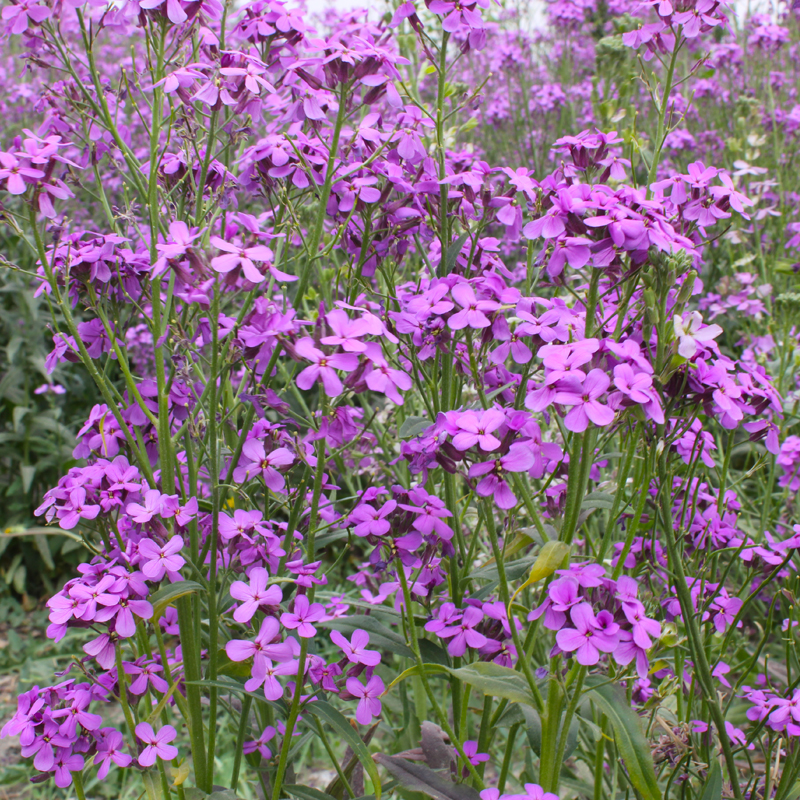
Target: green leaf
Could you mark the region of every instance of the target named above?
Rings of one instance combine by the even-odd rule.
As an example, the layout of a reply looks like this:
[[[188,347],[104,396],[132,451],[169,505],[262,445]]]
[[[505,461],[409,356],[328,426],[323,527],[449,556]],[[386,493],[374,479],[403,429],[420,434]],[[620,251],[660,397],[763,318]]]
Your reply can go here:
[[[36,466],[20,465],[20,471],[21,475],[23,492],[27,494],[30,490],[36,471]]]
[[[383,694],[387,694],[394,686],[409,677],[421,675],[419,665],[414,665],[404,671],[393,680],[386,688]],[[448,667],[437,664],[423,664],[422,666],[425,675],[430,676],[446,674],[451,671]]]
[[[612,509],[614,504],[614,499],[613,495],[599,491],[594,491],[585,497],[581,505],[581,510],[596,509]]]
[[[616,686],[609,684],[604,676],[588,676],[585,683],[589,688],[585,695],[606,715],[613,729],[616,747],[628,773],[631,782],[645,800],[662,800],[649,744],[644,735],[641,720],[628,703],[624,693]]]
[[[391,773],[401,785],[413,791],[420,792],[427,795],[435,800],[479,800],[480,796],[477,790],[464,784],[457,784],[428,768],[405,759],[384,754],[376,754],[374,759]]]
[[[346,718],[336,709],[325,701],[317,700],[306,705],[304,711],[331,725],[345,740],[361,763],[373,783],[373,788],[376,796],[376,800],[380,800],[381,792],[380,778],[376,766],[365,744]]]
[[[523,576],[528,569],[532,566],[535,560],[533,557],[525,557],[516,561],[505,564],[507,581],[516,580]],[[494,581],[498,581],[499,575],[496,563],[492,562],[476,570],[469,575],[467,579],[473,579]]]
[[[286,792],[299,800],[334,800],[334,798],[329,794],[313,787],[308,787],[295,784],[284,784],[283,788]]]
[[[529,744],[537,756],[541,756],[542,736],[542,725],[540,716],[536,709],[523,705],[518,705],[519,709],[524,720],[524,725]],[[573,716],[569,728],[564,755],[565,759],[569,757],[577,746],[579,726],[577,718]],[[558,734],[560,738],[563,727],[564,717],[562,713]]]
[[[315,546],[318,548],[323,548],[335,542],[347,538],[348,534],[346,530],[340,529],[332,529],[327,531],[326,531],[315,537]]]
[[[203,687],[216,687],[230,693],[235,693],[249,696],[255,700],[265,703],[282,712],[286,712],[286,705],[281,701],[271,701],[265,700],[263,693],[259,694],[245,690],[243,684],[238,682],[234,678],[230,678],[226,681],[220,680],[209,680],[187,681],[187,685],[195,685]]]
[[[39,552],[48,570],[55,570],[55,566],[47,540],[48,539],[41,534],[33,536],[34,544]]]
[[[164,587],[163,587],[149,598],[154,610],[153,619],[157,621],[163,614],[168,606],[173,604],[177,599],[193,593],[203,591],[203,587],[198,583],[190,581],[181,581]]]
[[[426,417],[408,416],[402,424],[399,431],[399,438],[406,439],[416,436],[432,424]]]
[[[469,233],[464,233],[454,241],[447,247],[444,268],[442,273],[440,264],[440,276],[451,274],[454,270],[457,259],[460,254],[463,247],[469,237]]]
[[[446,669],[449,673],[463,682],[473,686],[486,695],[507,699],[513,702],[521,703],[535,707],[536,702],[523,675],[512,669],[490,662],[478,662],[458,669]]]
[[[721,768],[718,761],[714,761],[710,768],[704,788],[701,796],[701,800],[721,800],[723,787],[722,774]]]

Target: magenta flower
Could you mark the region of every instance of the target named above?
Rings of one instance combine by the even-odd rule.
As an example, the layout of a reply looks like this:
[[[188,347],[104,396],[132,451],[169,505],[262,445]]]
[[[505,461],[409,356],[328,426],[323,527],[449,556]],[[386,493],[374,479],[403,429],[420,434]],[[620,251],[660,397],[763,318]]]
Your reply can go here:
[[[311,638],[316,634],[316,630],[311,623],[321,621],[325,615],[324,607],[318,603],[310,604],[306,595],[297,595],[292,612],[284,612],[280,619],[282,625],[289,629],[296,629],[301,638]]]
[[[295,461],[294,456],[287,448],[279,447],[266,454],[264,443],[258,439],[248,439],[242,447],[242,459],[234,472],[234,478],[237,482],[242,483],[253,478],[260,472],[267,487],[276,492],[282,492],[285,486],[285,480],[283,476],[276,468],[290,465]]]
[[[661,634],[661,626],[657,621],[646,617],[644,606],[639,602],[635,603],[629,602],[623,605],[623,611],[628,621],[632,625],[631,632],[634,641],[637,646],[645,650],[651,648],[653,643],[650,637],[658,638]]]
[[[561,650],[568,652],[577,651],[576,659],[579,664],[586,666],[594,665],[598,663],[601,650],[607,653],[613,651],[616,646],[616,641],[602,632],[589,603],[583,602],[573,607],[570,612],[570,617],[576,628],[562,628],[556,635],[556,641]]]
[[[166,14],[171,23],[178,25],[186,21],[188,17],[181,4],[180,0],[166,0]],[[151,9],[164,5],[164,0],[139,0],[139,6],[143,9]]]
[[[483,620],[483,612],[473,606],[469,606],[464,610],[462,620],[455,625],[446,627],[437,634],[442,638],[454,637],[448,644],[448,653],[455,657],[463,656],[468,646],[475,649],[483,647],[487,641],[485,636],[473,629]]]
[[[172,761],[178,754],[178,748],[168,743],[177,738],[177,731],[170,725],[165,725],[156,733],[149,723],[144,722],[136,725],[135,731],[137,738],[146,745],[144,749],[137,759],[141,767],[149,767],[155,764],[157,757],[165,761]]]
[[[568,237],[557,240],[547,266],[547,272],[550,276],[555,277],[561,274],[566,263],[575,269],[580,269],[588,263],[591,254],[590,249],[591,241],[581,237]]]
[[[58,510],[59,524],[62,528],[69,530],[75,527],[80,519],[86,519],[91,520],[97,517],[101,509],[100,505],[90,504],[86,504],[86,492],[84,488],[78,487],[70,491],[68,501]]]
[[[403,405],[404,401],[398,390],[408,391],[413,385],[412,379],[405,371],[391,368],[383,355],[380,345],[376,343],[367,343],[366,358],[371,362],[372,368],[366,375],[365,380],[367,385],[371,390],[385,394],[389,399],[397,405]]]
[[[367,345],[359,340],[360,338],[375,331],[374,327],[368,320],[362,319],[351,320],[344,310],[338,308],[331,311],[325,316],[325,320],[332,331],[332,335],[320,338],[321,344],[332,346],[340,346],[344,351],[357,353],[367,350]]]
[[[251,677],[245,684],[245,690],[252,692],[259,688],[263,684],[266,699],[274,701],[280,699],[283,694],[283,688],[276,676],[283,675],[297,675],[298,663],[293,660],[274,665],[269,658],[263,657],[254,660]]]
[[[26,166],[12,154],[0,151],[0,181],[6,179],[6,189],[10,194],[17,195],[24,194],[28,185],[25,181],[26,177],[32,184],[45,177],[45,173],[40,170]],[[11,5],[3,8],[3,18],[9,10],[24,8],[23,7]],[[50,12],[45,7],[36,6],[32,9],[41,9]]]
[[[317,380],[321,380],[326,394],[330,397],[338,396],[343,391],[343,384],[336,373],[337,369],[346,372],[351,372],[358,367],[358,356],[348,353],[328,355],[315,347],[314,342],[311,338],[306,337],[297,342],[294,349],[297,355],[313,363],[298,374],[296,381],[297,386],[305,390],[310,389]]]
[[[374,667],[378,665],[381,660],[381,656],[379,652],[365,649],[369,642],[369,635],[365,630],[357,629],[353,632],[351,641],[348,641],[346,637],[337,630],[333,630],[330,635],[333,642],[342,650],[349,661],[353,663]]]
[[[54,770],[54,781],[56,785],[62,788],[69,787],[72,783],[72,772],[84,770],[85,762],[82,756],[72,753],[71,748],[59,748],[55,761]]]
[[[33,765],[38,771],[46,772],[52,769],[56,759],[56,747],[69,748],[73,742],[67,737],[59,734],[57,725],[51,720],[45,720],[44,728],[40,734],[28,744],[22,746],[22,757],[27,758],[34,757]]]
[[[295,656],[290,642],[275,642],[280,633],[280,623],[273,617],[266,617],[262,622],[260,630],[254,641],[242,640],[232,640],[226,643],[225,649],[228,656],[232,661],[241,662],[253,657],[256,661],[260,658],[268,658],[274,661],[284,662],[290,660]]]
[[[118,595],[107,594],[98,597],[98,602],[106,606],[105,612],[98,613],[96,621],[103,621],[115,617],[114,625],[116,633],[123,638],[129,638],[134,635],[136,628],[134,614],[142,619],[152,619],[153,611],[152,605],[148,601],[123,598]]]
[[[265,275],[256,267],[254,262],[260,262],[267,263],[268,269],[279,281],[295,281],[296,277],[278,271],[271,265],[275,255],[267,245],[257,245],[246,249],[229,243],[217,236],[210,236],[210,243],[225,253],[211,260],[211,266],[216,272],[227,273],[240,266],[246,279],[252,283],[262,283],[265,279]]]
[[[494,496],[495,502],[500,509],[511,509],[517,504],[517,499],[503,476],[507,472],[524,472],[531,468],[535,461],[533,453],[527,445],[518,442],[513,444],[507,454],[496,460],[478,463],[471,466],[469,472],[470,477],[484,476],[475,487],[476,494],[482,497]]]
[[[599,426],[606,426],[612,423],[615,415],[612,409],[596,400],[605,393],[610,384],[610,380],[606,373],[599,369],[593,369],[587,376],[582,385],[576,378],[564,379],[559,390],[556,394],[554,401],[559,404],[572,407],[563,421],[567,429],[577,433],[585,431],[590,421]]]
[[[151,520],[153,516],[160,515],[162,504],[162,494],[158,490],[150,489],[145,492],[143,505],[138,503],[129,503],[126,508],[126,512],[130,515],[134,522],[141,524],[145,524]]]
[[[266,745],[276,734],[275,728],[271,726],[267,726],[256,740],[245,742],[243,746],[243,753],[246,755],[258,751],[264,759],[269,759],[273,753]]]
[[[466,327],[477,329],[489,327],[491,323],[485,312],[492,312],[500,309],[500,304],[494,301],[478,300],[471,285],[466,282],[459,282],[451,290],[451,295],[462,310],[457,312],[448,319],[448,326],[453,330],[460,330]]]
[[[131,756],[121,750],[124,744],[123,736],[120,732],[112,728],[104,728],[99,732],[104,735],[98,746],[94,761],[94,765],[99,765],[97,776],[100,781],[104,780],[107,776],[112,762],[121,767],[128,767],[132,760]]]
[[[234,619],[238,622],[247,623],[261,606],[278,605],[282,602],[282,591],[278,585],[267,586],[269,575],[266,569],[259,567],[254,567],[249,574],[249,584],[242,581],[236,581],[231,585],[230,594],[234,599],[241,601],[241,605],[237,607],[233,614]]]
[[[492,408],[480,413],[480,417],[475,411],[466,411],[459,415],[456,423],[459,430],[452,439],[453,446],[459,450],[464,451],[476,445],[485,452],[489,452],[498,448],[502,442],[491,433],[506,421],[505,416],[502,411]]]
[[[468,740],[463,742],[463,748],[464,754],[468,759],[472,765],[477,766],[481,763],[489,761],[490,756],[486,753],[482,753],[478,752],[478,742],[473,740]],[[455,749],[456,756],[458,757],[458,750]]]
[[[148,685],[152,685],[154,689],[162,693],[168,691],[169,687],[167,681],[160,677],[157,673],[162,672],[162,667],[154,662],[140,666],[134,663],[124,662],[123,667],[126,674],[138,676],[130,684],[130,689],[133,694],[140,695],[147,691]]]
[[[356,711],[356,720],[361,724],[366,725],[372,722],[373,717],[377,717],[381,714],[382,708],[381,702],[378,698],[385,692],[385,685],[379,676],[373,675],[364,687],[357,678],[348,678],[346,682],[347,691],[359,700]]]
[[[2,10],[2,18],[7,24],[6,32],[15,35],[22,34],[27,30],[29,23],[38,24],[50,17],[52,11],[45,5],[38,5],[35,0],[23,0],[19,3],[5,6]]]
[[[150,580],[160,581],[167,573],[171,582],[180,581],[179,571],[185,563],[185,559],[177,554],[183,547],[184,542],[180,535],[175,535],[164,545],[160,547],[152,540],[144,539],[139,542],[138,549],[141,560],[140,565],[142,573]]]
[[[349,514],[348,521],[355,524],[353,532],[358,536],[383,536],[391,530],[391,525],[386,518],[397,508],[397,501],[391,500],[382,505],[380,509],[376,509],[368,503],[361,503]]]

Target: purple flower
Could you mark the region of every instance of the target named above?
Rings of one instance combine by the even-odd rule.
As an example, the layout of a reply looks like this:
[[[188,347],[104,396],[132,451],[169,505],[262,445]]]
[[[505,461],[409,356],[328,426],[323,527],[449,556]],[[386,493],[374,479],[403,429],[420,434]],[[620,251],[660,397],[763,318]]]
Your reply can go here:
[[[623,611],[628,621],[632,626],[631,631],[633,640],[637,646],[643,649],[649,649],[652,645],[651,636],[657,638],[661,635],[661,626],[657,621],[646,617],[644,606],[640,603],[629,602],[623,605]]]
[[[260,473],[265,485],[270,489],[276,492],[282,492],[285,486],[284,476],[275,468],[291,465],[295,459],[293,454],[286,448],[279,447],[266,454],[264,443],[257,439],[248,439],[242,447],[242,458],[239,465],[234,471],[233,479],[240,483],[246,482]]]
[[[34,757],[33,766],[38,770],[42,772],[50,771],[55,763],[56,757],[55,747],[69,748],[72,742],[69,738],[60,734],[58,727],[52,720],[45,719],[43,731],[29,744],[23,745],[21,751],[24,758]]]
[[[381,656],[379,652],[365,649],[369,642],[369,635],[365,630],[357,629],[353,632],[351,642],[336,629],[331,632],[331,640],[342,650],[349,661],[353,663],[374,667],[378,665],[381,660]]]
[[[137,738],[146,745],[144,749],[137,759],[141,767],[149,767],[155,764],[157,757],[165,761],[170,761],[178,756],[178,748],[168,743],[177,738],[177,731],[170,725],[165,725],[156,733],[149,723],[144,722],[136,725],[135,731]]]
[[[108,774],[111,762],[121,767],[128,767],[132,760],[131,756],[121,750],[124,743],[122,734],[114,728],[103,728],[100,732],[102,739],[99,743],[93,764],[99,765],[97,776],[100,781],[104,780]]]
[[[577,651],[576,659],[579,664],[586,666],[598,664],[600,652],[612,652],[616,645],[616,641],[601,631],[591,607],[589,603],[583,602],[573,607],[570,612],[570,618],[576,628],[562,628],[556,635],[556,641],[561,650],[568,652]]]
[[[59,748],[56,756],[54,768],[54,781],[56,785],[62,788],[72,785],[72,771],[82,771],[86,763],[81,755],[73,754],[71,748]]]
[[[359,340],[366,335],[375,333],[375,328],[369,320],[363,319],[351,320],[343,309],[334,309],[325,316],[325,320],[334,335],[322,337],[320,341],[322,345],[339,346],[347,352],[359,353],[366,351],[367,345]]]
[[[451,289],[451,295],[462,309],[448,319],[448,326],[453,330],[460,330],[466,327],[477,329],[489,327],[491,322],[484,312],[492,312],[500,309],[500,304],[494,301],[478,300],[471,285],[466,282],[460,282]]]
[[[373,717],[377,717],[381,714],[382,708],[381,702],[378,698],[385,692],[385,685],[379,676],[373,675],[365,686],[356,678],[348,678],[346,682],[347,691],[359,700],[356,711],[356,720],[361,724],[366,725],[372,722]]]
[[[600,403],[597,399],[605,393],[610,383],[609,377],[601,369],[593,369],[586,377],[582,386],[576,378],[564,379],[554,399],[556,403],[572,407],[565,417],[564,422],[566,428],[574,432],[581,432],[585,431],[590,421],[599,426],[608,426],[614,421],[614,412],[607,406]]]
[[[258,245],[247,248],[240,247],[229,243],[217,236],[211,236],[209,242],[224,252],[224,254],[211,259],[211,266],[216,272],[227,273],[240,266],[246,279],[252,283],[262,283],[265,279],[265,275],[254,265],[256,261],[266,263],[271,274],[280,281],[296,281],[296,277],[279,271],[273,266],[274,252],[265,245]]]
[[[267,726],[256,740],[245,742],[243,746],[243,753],[246,755],[258,751],[264,759],[269,759],[272,755],[271,751],[266,745],[276,734],[275,728],[271,726]]]
[[[289,629],[296,629],[301,638],[311,638],[316,634],[316,630],[311,623],[322,620],[325,615],[324,607],[318,603],[311,604],[305,595],[297,595],[292,612],[284,612],[280,619],[282,625]]]
[[[273,617],[266,617],[262,622],[260,630],[254,641],[240,640],[232,640],[227,643],[225,649],[228,656],[232,661],[241,662],[253,657],[256,661],[260,658],[268,658],[275,661],[289,661],[295,656],[290,642],[274,642],[280,633],[280,623]]]
[[[346,372],[351,372],[358,367],[358,355],[347,353],[328,355],[314,346],[314,341],[310,338],[306,337],[297,342],[294,348],[296,354],[300,357],[313,363],[298,374],[296,381],[298,387],[305,390],[310,389],[317,380],[321,380],[324,390],[329,397],[339,396],[343,389],[343,384],[336,373],[337,369]]]
[[[485,636],[473,629],[483,620],[483,612],[473,606],[469,606],[464,610],[462,620],[457,624],[443,628],[438,634],[442,638],[454,637],[448,644],[448,653],[454,657],[463,656],[468,646],[475,649],[483,647],[487,641]]]
[[[140,666],[134,663],[124,662],[123,667],[126,674],[138,676],[130,684],[130,689],[133,694],[140,695],[147,691],[149,683],[156,690],[162,693],[168,691],[169,687],[167,682],[156,673],[163,671],[162,667],[154,662],[151,662]]]
[[[489,761],[490,756],[486,753],[482,753],[478,752],[478,742],[473,740],[468,740],[463,742],[463,750],[464,754],[472,765],[477,766],[481,763]],[[457,748],[455,751],[457,757],[459,755]]]
[[[259,567],[254,567],[249,574],[249,584],[242,581],[236,581],[231,585],[230,594],[234,599],[241,601],[241,605],[237,607],[232,615],[237,622],[244,623],[248,622],[262,605],[279,605],[282,600],[282,592],[279,586],[275,585],[267,587],[269,575],[266,569]]]
[[[383,536],[391,530],[391,525],[386,518],[397,508],[397,501],[391,500],[383,504],[380,509],[376,509],[368,503],[361,503],[349,514],[348,521],[355,524],[353,531],[357,536]]]
[[[185,565],[185,559],[177,554],[183,547],[184,542],[180,535],[174,535],[166,544],[161,547],[151,540],[143,539],[138,546],[139,554],[142,561],[140,563],[142,571],[147,578],[154,581],[160,581],[167,573],[171,582],[181,580],[179,570]]]
[[[297,675],[298,663],[293,660],[274,665],[269,658],[261,657],[254,660],[251,679],[244,684],[247,691],[253,692],[263,684],[265,697],[269,700],[278,700],[283,694],[283,688],[276,676],[283,675]]]
[[[91,520],[97,517],[101,509],[100,505],[90,504],[86,504],[86,492],[83,486],[70,490],[68,500],[58,511],[59,523],[61,527],[68,530],[75,527],[80,519],[84,519]]]
[[[146,490],[144,497],[144,505],[137,503],[131,503],[127,505],[126,510],[135,523],[144,524],[150,521],[152,517],[161,514],[162,502],[162,494],[157,490]]]
[[[503,476],[507,472],[524,472],[531,468],[535,461],[533,453],[527,445],[517,442],[512,445],[508,453],[495,461],[483,462],[472,465],[469,471],[469,477],[484,476],[475,487],[476,494],[482,497],[494,496],[496,505],[502,509],[510,509],[516,505],[517,499]]]
[[[480,417],[475,411],[467,411],[460,414],[456,422],[458,429],[452,440],[453,446],[459,450],[464,451],[476,445],[486,452],[490,452],[500,447],[501,441],[491,433],[507,421],[502,411],[493,408],[480,413]]]

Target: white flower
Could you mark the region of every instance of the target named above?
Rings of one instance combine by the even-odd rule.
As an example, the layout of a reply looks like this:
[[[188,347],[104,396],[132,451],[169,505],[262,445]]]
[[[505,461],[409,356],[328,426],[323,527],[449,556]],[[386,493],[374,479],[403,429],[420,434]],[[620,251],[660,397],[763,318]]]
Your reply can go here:
[[[705,342],[712,341],[724,331],[720,326],[715,324],[703,326],[702,315],[697,311],[693,311],[687,325],[679,314],[674,316],[674,324],[675,334],[679,339],[678,354],[688,359],[696,354],[698,342]]]

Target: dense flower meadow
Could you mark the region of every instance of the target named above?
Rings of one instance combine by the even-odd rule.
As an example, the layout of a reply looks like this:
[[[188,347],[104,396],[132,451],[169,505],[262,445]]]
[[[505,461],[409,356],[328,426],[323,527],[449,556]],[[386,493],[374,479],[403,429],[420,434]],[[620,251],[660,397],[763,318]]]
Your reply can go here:
[[[33,783],[86,800],[110,779],[151,800],[250,797],[336,800],[425,795],[440,800],[567,800],[571,798],[793,800],[800,790],[800,674],[796,570],[800,564],[799,290],[800,12],[789,6],[743,18],[719,0],[551,0],[541,26],[489,0],[417,0],[316,19],[284,0],[18,0],[2,8],[0,199],[4,236],[20,244],[28,260],[2,260],[30,280],[53,311],[48,370],[84,370],[97,387],[68,470],[36,509],[43,523],[80,535],[87,553],[75,576],[50,598],[48,637],[74,643],[70,667],[23,693],[1,736],[18,737]]]

